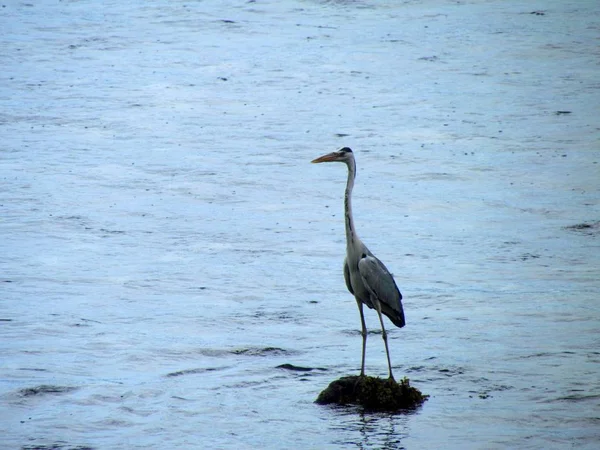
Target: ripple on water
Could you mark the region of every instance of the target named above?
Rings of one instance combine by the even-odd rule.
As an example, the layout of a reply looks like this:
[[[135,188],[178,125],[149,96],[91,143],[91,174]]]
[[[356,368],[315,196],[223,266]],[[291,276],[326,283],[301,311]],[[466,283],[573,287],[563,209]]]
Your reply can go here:
[[[236,349],[231,351],[231,353],[236,355],[259,356],[272,356],[289,355],[293,353],[292,351],[276,347],[250,347],[246,348],[242,348]]]
[[[595,221],[593,222],[588,222],[576,224],[564,227],[566,230],[570,231],[577,232],[588,235],[594,235],[600,233],[600,221]]]
[[[38,443],[27,445],[22,446],[20,450],[95,450],[95,448],[90,446],[84,445],[73,445],[65,442],[59,441],[55,441],[49,444],[43,443]]]
[[[225,367],[215,367],[201,368],[187,369],[174,372],[171,372],[166,375],[168,377],[177,377],[187,375],[193,375],[222,370],[229,368],[229,366]]]
[[[315,368],[298,366],[291,364],[287,363],[279,365],[275,368],[299,372],[323,371],[327,371],[329,369],[323,368]]]
[[[23,397],[29,397],[46,395],[51,394],[62,394],[72,392],[78,389],[77,387],[68,386],[46,385],[39,385],[39,386],[28,388],[24,388],[19,390],[19,395]]]

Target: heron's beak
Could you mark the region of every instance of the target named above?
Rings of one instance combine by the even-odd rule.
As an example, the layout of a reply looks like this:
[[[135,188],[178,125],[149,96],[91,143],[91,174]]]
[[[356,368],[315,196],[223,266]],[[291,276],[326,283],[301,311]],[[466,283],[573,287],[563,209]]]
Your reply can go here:
[[[339,156],[337,152],[333,152],[328,154],[327,154],[317,158],[311,161],[311,163],[319,163],[337,161]]]

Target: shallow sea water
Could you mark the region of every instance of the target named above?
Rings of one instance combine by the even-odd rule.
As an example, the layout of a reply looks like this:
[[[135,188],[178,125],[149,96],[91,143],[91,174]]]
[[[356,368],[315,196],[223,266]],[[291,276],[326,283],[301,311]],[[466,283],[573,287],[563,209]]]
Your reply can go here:
[[[597,448],[600,437],[600,85],[598,78],[600,11],[596,1],[295,1],[191,2],[158,0],[126,2],[3,2],[0,12],[0,131],[0,209],[0,442],[3,448],[233,448],[383,449]],[[311,165],[309,160],[343,146],[355,149],[358,169],[353,205],[357,230],[367,245],[393,271],[404,298],[407,327],[389,330],[393,370],[431,397],[420,409],[403,415],[365,414],[353,408],[328,408],[312,402],[333,379],[359,371],[361,338],[355,301],[345,289],[341,268],[345,250],[342,207],[346,174],[343,165]],[[387,368],[376,315],[368,310],[367,372],[385,377]],[[300,372],[276,367],[284,363],[314,369]]]

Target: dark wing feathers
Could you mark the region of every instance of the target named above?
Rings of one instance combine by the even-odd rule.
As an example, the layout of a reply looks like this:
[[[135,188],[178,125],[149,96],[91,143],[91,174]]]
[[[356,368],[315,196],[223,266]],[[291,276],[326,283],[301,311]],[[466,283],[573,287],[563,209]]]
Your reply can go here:
[[[382,312],[397,326],[402,328],[405,324],[405,319],[401,300],[402,296],[395,282],[393,277],[382,262],[373,256],[365,256],[358,261],[358,269],[364,283],[367,288],[380,302]],[[347,266],[346,264],[344,271],[346,277]]]

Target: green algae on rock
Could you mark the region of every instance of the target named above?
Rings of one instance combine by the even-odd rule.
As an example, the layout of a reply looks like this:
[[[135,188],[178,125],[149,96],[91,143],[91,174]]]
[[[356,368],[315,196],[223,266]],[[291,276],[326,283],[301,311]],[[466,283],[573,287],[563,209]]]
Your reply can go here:
[[[316,403],[321,404],[352,405],[358,405],[363,407],[365,411],[395,412],[414,408],[422,404],[428,397],[415,388],[410,386],[408,378],[403,378],[399,383],[392,379],[382,379],[377,377],[363,376],[347,376],[334,381],[323,391],[318,396]]]

